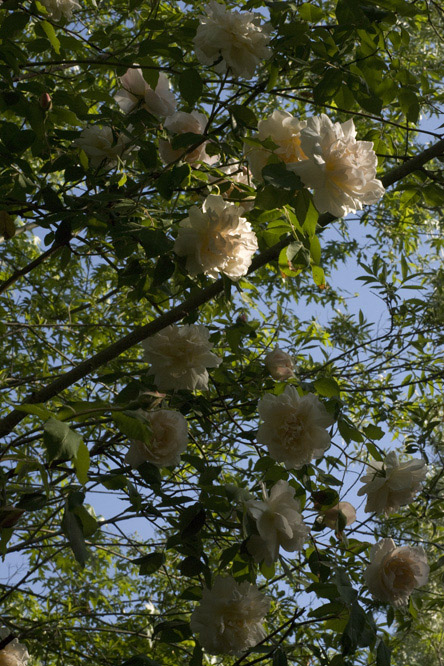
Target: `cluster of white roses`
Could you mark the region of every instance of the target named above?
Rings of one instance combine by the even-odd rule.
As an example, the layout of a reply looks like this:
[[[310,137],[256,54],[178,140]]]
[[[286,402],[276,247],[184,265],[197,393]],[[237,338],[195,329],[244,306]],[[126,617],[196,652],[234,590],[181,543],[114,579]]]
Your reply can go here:
[[[301,396],[295,386],[287,385],[280,395],[267,394],[259,401],[258,410],[262,421],[257,434],[257,441],[266,447],[269,455],[288,469],[298,469],[322,457],[330,445],[330,435],[327,429],[335,420],[314,394],[309,393]],[[255,586],[248,583],[238,584],[232,577],[216,579],[213,589],[204,589],[202,602],[192,615],[192,629],[199,633],[202,645],[210,653],[238,654],[255,645],[264,635],[262,622],[268,603]],[[208,389],[208,368],[217,367],[221,361],[213,352],[208,329],[200,325],[170,326],[142,343],[156,384],[162,390],[189,389]],[[245,502],[245,510],[255,523],[257,533],[250,536],[246,546],[256,561],[271,565],[278,559],[281,546],[287,552],[301,551],[311,529],[303,522],[299,501],[295,497],[295,489],[286,481],[280,480],[267,492],[264,486],[262,500],[250,499]],[[428,567],[424,551],[419,547],[396,547],[392,539],[385,539],[371,549],[369,565],[365,573],[366,586],[376,599],[398,606],[406,603],[413,590],[427,581]],[[383,462],[374,462],[362,479],[365,484],[358,494],[367,494],[366,511],[389,513],[410,502],[419,490],[426,473],[424,461],[418,459],[399,464],[396,454],[390,453]],[[133,444],[126,461],[134,466],[147,459],[156,464],[175,464],[186,445],[186,424],[182,416],[173,418],[174,412],[160,410],[149,415],[157,445],[148,448],[143,443]],[[319,507],[321,524],[339,532],[356,519],[356,511],[349,502],[339,502],[336,506],[322,511]],[[266,356],[265,365],[274,379],[281,381],[294,377],[294,365],[290,355],[277,347]],[[168,413],[170,429],[162,427],[163,437],[157,436],[158,422],[162,423]]]
[[[423,585],[427,582],[429,570],[426,555],[422,547],[396,546],[392,539],[387,538],[374,545],[370,554],[370,564],[365,573],[365,578],[368,589],[377,600],[390,603],[396,607],[407,604],[410,596],[414,589]],[[398,510],[402,506],[410,503],[421,487],[427,472],[425,461],[421,459],[415,459],[403,463],[399,462],[395,452],[390,452],[383,462],[375,461],[367,467],[367,474],[360,480],[365,484],[356,494],[367,495],[365,511],[387,515]]]
[[[30,657],[26,647],[15,638],[7,644],[4,648],[0,650],[0,666],[26,666],[27,663]],[[0,640],[3,640],[10,635],[10,631],[3,627],[0,630]]]
[[[265,145],[246,150],[252,177],[262,182],[262,170],[269,160],[278,158],[300,177],[305,186],[313,189],[314,202],[319,211],[341,216],[362,209],[363,205],[376,203],[384,193],[384,188],[376,176],[377,159],[371,142],[357,141],[353,119],[343,123],[334,123],[325,115],[304,120],[297,119],[285,111],[275,110],[271,116],[259,122],[257,137]],[[222,273],[235,280],[246,274],[258,242],[243,213],[252,203],[248,201],[240,207],[224,203],[223,199],[215,196],[205,201],[201,209],[194,205],[181,227],[175,248],[178,255],[187,257],[187,267],[192,276],[201,273],[214,277]],[[200,63],[214,67],[216,71],[231,73],[236,77],[252,78],[260,61],[270,57],[270,25],[261,25],[261,17],[251,12],[230,11],[215,0],[211,0],[205,7],[194,39],[195,53]],[[160,73],[154,89],[145,80],[141,67],[133,66],[119,79],[122,87],[114,97],[125,114],[141,107],[163,121],[164,128],[172,134],[190,133],[196,135],[196,143],[188,148],[175,148],[169,139],[159,139],[159,154],[165,165],[181,159],[191,164],[202,163],[214,166],[217,157],[208,155],[204,138],[199,142],[198,137],[204,135],[209,121],[208,117],[197,111],[188,112],[176,111],[176,101],[166,74]],[[74,143],[85,152],[93,167],[114,167],[122,157],[135,149],[128,135],[113,132],[110,127],[88,126]],[[249,184],[248,175],[238,168],[235,175],[230,165],[221,166],[234,182]],[[72,2],[76,0],[45,0],[53,3]]]
[[[317,211],[342,216],[379,201],[385,190],[376,176],[377,159],[371,142],[357,140],[353,120],[334,124],[325,114],[302,121],[284,111],[276,110],[259,124],[256,138],[263,144],[245,150],[252,176],[261,183],[263,167],[279,158],[312,191]],[[222,196],[210,194],[201,207],[194,205],[180,225],[173,251],[186,259],[186,269],[192,277],[203,273],[214,279],[221,273],[235,281],[247,273],[259,243],[244,213],[247,208],[228,203]],[[289,384],[281,395],[266,394],[257,405],[261,422],[256,438],[274,460],[296,470],[322,457],[330,445],[329,427],[335,420],[313,393],[302,395]],[[254,585],[245,582],[238,584],[232,577],[217,577],[211,590],[205,588],[201,602],[192,615],[191,625],[206,650],[213,654],[240,654],[266,637],[262,622],[270,604]],[[259,62],[271,56],[269,27],[254,13],[229,11],[215,0],[209,0],[194,39],[196,57],[203,64],[236,77],[252,78]],[[208,329],[202,325],[169,326],[142,343],[156,384],[161,391],[208,389],[208,368],[216,368],[222,362],[212,351]],[[301,551],[310,531],[303,521],[294,488],[287,481],[279,481],[259,500],[249,499],[244,507],[254,521],[258,532],[250,537],[246,546],[257,561],[270,565],[278,559],[280,546],[288,552]],[[422,548],[398,547],[389,538],[372,547],[370,564],[365,575],[368,588],[377,599],[399,605],[405,603],[413,589],[427,581],[428,568]],[[141,108],[163,121],[164,128],[172,134],[192,133],[203,138],[209,121],[203,113],[176,111],[176,101],[165,73],[161,73],[154,89],[147,83],[140,68],[132,67],[122,78],[116,100],[125,114]],[[366,510],[387,513],[412,500],[425,476],[423,460],[400,464],[393,453],[384,462],[370,466],[360,493],[368,496]],[[163,409],[143,414],[152,432],[152,443],[133,442],[125,460],[135,468],[146,460],[160,466],[177,464],[187,444],[187,423],[177,411]],[[130,146],[128,137],[114,134],[111,128],[87,127],[75,143],[85,151],[93,166],[114,166]],[[206,152],[206,139],[188,148],[175,148],[167,138],[159,141],[160,157],[166,165],[180,159],[194,165],[198,162],[214,165],[215,159]],[[291,356],[277,348],[266,357],[266,366],[273,378],[282,382],[295,376]],[[350,503],[341,502],[322,514],[323,524],[336,530],[339,516],[349,526],[357,516]],[[240,182],[249,182],[240,170],[227,165],[224,172]]]
[[[274,148],[258,147],[247,150],[247,156],[252,173],[257,180],[262,180],[262,170],[272,156],[277,156],[292,171],[298,175],[305,186],[313,189],[313,200],[320,213],[328,212],[338,217],[363,209],[363,205],[376,203],[382,196],[385,190],[381,182],[376,177],[377,158],[371,142],[357,141],[354,123],[351,119],[343,123],[333,123],[325,114],[300,121],[285,111],[275,110],[271,116],[259,122],[257,138],[264,142],[272,142]]]

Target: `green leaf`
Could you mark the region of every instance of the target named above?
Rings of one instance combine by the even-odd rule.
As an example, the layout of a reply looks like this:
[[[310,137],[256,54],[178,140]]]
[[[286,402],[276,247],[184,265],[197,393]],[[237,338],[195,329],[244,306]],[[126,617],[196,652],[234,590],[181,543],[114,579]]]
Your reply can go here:
[[[411,89],[403,88],[399,94],[399,104],[402,111],[406,117],[408,121],[416,123],[418,119],[420,111],[420,105],[419,100],[416,94]]]
[[[184,100],[188,103],[190,107],[193,107],[202,95],[203,87],[203,81],[197,70],[189,68],[185,70],[180,74],[178,84],[180,93]]]
[[[279,647],[273,652],[272,666],[287,666],[288,662],[287,656],[283,648]]]
[[[206,513],[202,504],[198,502],[194,505],[184,510],[180,518],[180,531],[182,538],[187,539],[197,534],[202,528],[206,520]]]
[[[321,247],[320,242],[317,236],[313,235],[310,239],[310,255],[315,265],[319,265],[321,260]]]
[[[41,26],[43,29],[56,54],[60,55],[60,42],[56,35],[55,30],[51,23],[45,20],[41,22]]]
[[[318,266],[312,266],[312,271],[313,279],[316,285],[320,288],[324,288],[326,283],[325,282],[325,275],[323,270],[322,267]]]
[[[174,150],[189,148],[190,146],[202,144],[203,139],[202,134],[198,134],[190,132],[185,132],[176,135],[172,138],[171,145]]]
[[[158,552],[154,552],[149,554],[135,559],[133,562],[140,565],[139,568],[139,575],[150,575],[154,573],[166,562],[166,558],[164,553]]]
[[[262,169],[262,175],[265,182],[270,184],[274,187],[293,191],[301,188],[300,178],[293,172],[288,170],[284,164],[280,162],[281,163],[269,164]]]
[[[321,395],[327,397],[340,397],[340,388],[337,382],[334,378],[328,377],[321,377],[314,382],[315,390]]]
[[[385,644],[381,639],[378,645],[376,653],[376,666],[390,666],[391,662],[391,650]]]
[[[385,433],[384,432],[380,427],[373,424],[368,424],[370,425],[365,426],[363,430],[364,430],[365,434],[372,439],[379,440],[383,438]]]
[[[317,22],[324,17],[324,12],[322,9],[311,3],[305,2],[298,9],[299,15],[304,21],[313,22]]]
[[[341,70],[334,68],[327,68],[322,79],[319,82],[313,89],[313,95],[314,101],[318,104],[322,104],[331,101],[339,90],[343,82],[343,75]]]
[[[81,525],[80,520],[73,512],[66,508],[64,512],[61,525],[64,532],[67,537],[77,562],[83,567],[84,567],[89,555],[85,545],[84,537]]]
[[[82,439],[80,435],[69,428],[67,424],[52,417],[44,424],[44,434],[43,441],[47,451],[48,462],[52,462],[53,460],[70,459],[76,456]]]
[[[99,525],[96,519],[88,510],[83,504],[81,504],[74,507],[72,511],[80,520],[82,530],[84,537],[88,538],[90,536],[98,529]]]
[[[144,442],[146,444],[150,444],[152,440],[152,432],[149,425],[136,418],[134,418],[123,412],[113,411],[112,413],[112,417],[118,428],[126,437]]]
[[[30,19],[30,15],[23,12],[16,12],[9,14],[4,18],[0,27],[0,38],[9,38],[13,37],[16,32],[21,32],[25,28],[27,24]]]
[[[48,410],[41,404],[23,404],[16,407],[17,410],[20,411],[38,416],[42,419],[46,420],[54,417],[53,413]]]
[[[248,107],[244,105],[231,105],[229,109],[238,124],[253,129],[257,127],[258,120],[254,112]]]
[[[26,511],[36,511],[41,509],[45,506],[47,502],[47,498],[44,494],[36,492],[37,493],[27,493],[21,496],[20,500],[17,504],[17,508],[22,509]]]
[[[186,185],[190,177],[191,169],[189,164],[185,164],[178,166],[174,166],[173,168],[166,171],[161,175],[157,181],[157,188],[162,197],[168,200],[172,197],[174,193],[182,184]]]
[[[82,485],[86,485],[88,478],[88,472],[90,465],[90,457],[88,448],[82,440],[79,445],[77,453],[74,458],[74,466],[77,478]]]

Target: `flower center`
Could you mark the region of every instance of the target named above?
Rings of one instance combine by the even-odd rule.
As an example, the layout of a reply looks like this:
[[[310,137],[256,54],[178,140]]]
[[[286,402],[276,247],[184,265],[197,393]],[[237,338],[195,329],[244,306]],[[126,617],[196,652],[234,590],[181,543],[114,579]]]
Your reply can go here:
[[[409,562],[397,557],[392,557],[387,563],[384,568],[386,575],[391,579],[393,588],[396,590],[409,590],[415,588],[415,577],[414,572]]]
[[[292,414],[286,421],[280,425],[279,429],[279,433],[282,439],[282,443],[287,448],[293,444],[301,438],[304,428],[298,415]]]

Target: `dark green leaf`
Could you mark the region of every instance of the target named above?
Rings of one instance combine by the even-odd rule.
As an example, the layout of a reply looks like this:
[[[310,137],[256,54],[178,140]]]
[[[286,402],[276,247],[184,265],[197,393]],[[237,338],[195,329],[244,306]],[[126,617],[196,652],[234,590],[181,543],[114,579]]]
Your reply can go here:
[[[48,461],[63,459],[70,459],[76,456],[82,439],[80,435],[69,428],[67,424],[52,417],[44,424],[44,435],[43,440],[47,451]]]
[[[179,88],[181,95],[189,105],[191,107],[193,107],[202,95],[203,85],[203,81],[197,70],[193,69],[186,69],[180,74],[179,81]]]

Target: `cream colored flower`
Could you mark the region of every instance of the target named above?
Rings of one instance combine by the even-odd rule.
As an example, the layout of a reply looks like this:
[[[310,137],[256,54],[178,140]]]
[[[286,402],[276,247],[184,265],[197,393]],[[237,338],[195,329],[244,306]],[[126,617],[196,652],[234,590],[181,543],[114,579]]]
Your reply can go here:
[[[209,339],[209,331],[205,326],[192,324],[181,326],[171,325],[141,343],[145,351],[144,357],[152,365],[148,374],[154,374],[154,381],[161,391],[185,389],[192,390],[196,389],[207,390],[209,375],[206,368],[218,367],[222,360],[210,351],[213,346]]]
[[[267,394],[259,402],[258,410],[263,422],[258,430],[257,437],[258,442],[267,446],[269,455],[277,461],[284,463],[287,469],[298,469],[312,460],[320,458],[330,445],[330,436],[326,429],[334,420],[316,396],[310,393],[300,397],[296,389],[292,386],[287,386],[282,394],[278,396]]]
[[[374,204],[382,197],[385,191],[381,181],[376,179],[377,158],[371,141],[356,141],[356,131],[352,118],[343,123],[333,123],[324,113],[320,116],[308,118],[306,127],[301,130],[301,148],[308,159],[292,164],[290,168],[299,176],[306,187],[313,188],[313,197],[316,207],[320,213],[329,212],[338,217],[360,210],[367,204]]]
[[[124,152],[128,150],[129,138],[121,133],[114,134],[111,128],[107,126],[101,127],[94,125],[86,127],[81,133],[79,137],[74,143],[78,148],[83,150],[87,156],[92,167],[96,168],[102,166],[109,168],[115,167],[118,163],[118,158],[122,158]]]
[[[233,204],[227,203],[220,195],[209,195],[203,203],[202,209],[196,206],[192,206],[189,211],[189,217],[181,222],[178,236],[173,249],[178,255],[187,257],[186,269],[193,276],[203,273],[215,278],[222,273],[235,280],[246,274],[251,263],[253,255],[258,248],[257,239],[249,223],[242,215],[243,209]]]
[[[164,124],[165,128],[170,132],[174,134],[190,133],[197,134],[203,134],[207,125],[208,119],[205,115],[195,111],[189,113],[178,111],[167,118]],[[164,163],[168,164],[177,160],[180,158],[187,162],[193,163],[201,161],[211,165],[216,159],[216,157],[211,157],[206,153],[205,146],[207,142],[203,142],[189,153],[186,148],[173,149],[170,141],[159,139],[159,150],[160,156]]]
[[[429,572],[426,555],[422,547],[413,547],[407,546],[397,547],[392,539],[385,538],[373,546],[370,552],[370,563],[365,572],[365,582],[371,594],[380,601],[389,603],[395,607],[406,605],[414,589],[422,586],[427,583]]]
[[[356,509],[348,502],[340,502],[336,505],[321,512],[320,516],[324,525],[332,529],[338,530],[338,520],[341,514],[342,519],[345,526],[348,526],[356,520]]]
[[[30,657],[28,652],[25,646],[19,642],[17,638],[15,638],[0,651],[0,666],[26,666],[27,663]],[[5,628],[0,628],[0,640],[2,640],[9,636],[11,632]]]
[[[278,559],[280,545],[286,552],[294,552],[302,549],[310,531],[309,527],[303,523],[300,511],[300,502],[294,498],[295,489],[283,480],[279,480],[271,489],[270,496],[263,487],[264,501],[254,500],[248,500],[245,505],[248,512],[256,522],[259,537],[251,537],[248,543],[248,549],[258,561],[264,560],[266,564],[270,565]]]
[[[225,577],[217,576],[211,589],[204,588],[201,603],[193,612],[191,618],[191,628],[194,633],[198,633],[200,642],[205,651],[211,654],[239,655],[258,644],[266,635],[262,622],[269,609],[269,601],[254,585],[247,582],[237,583],[233,577]]]
[[[169,116],[174,113],[176,106],[176,101],[174,95],[170,90],[170,85],[167,76],[163,73],[159,73],[158,81],[154,91],[149,84],[145,81],[141,68],[129,68],[125,74],[119,79],[122,87],[116,94],[115,99],[124,112],[129,113],[140,104],[150,113],[155,116],[164,117]]]
[[[165,466],[176,465],[180,463],[180,454],[185,451],[188,443],[187,421],[179,411],[161,409],[156,411],[142,413],[147,419],[152,431],[152,439],[149,444],[136,440],[132,441],[130,448],[125,458],[125,462],[135,468],[147,461],[160,467]]]
[[[367,466],[367,474],[360,480],[365,484],[358,492],[358,497],[367,494],[366,512],[372,512],[388,514],[395,512],[402,506],[410,503],[419,491],[427,473],[427,469],[424,459],[414,459],[403,463],[399,462],[395,452],[390,452],[383,462],[374,461],[371,466]]]
[[[277,146],[275,148],[255,147],[256,148],[247,147],[246,153],[252,174],[257,180],[262,181],[262,170],[272,155],[276,155],[282,161],[286,164],[292,164],[306,158],[301,146],[301,130],[307,125],[306,121],[300,121],[289,113],[285,111],[276,110],[268,118],[261,120],[258,124],[258,129],[257,138],[262,141],[269,139]]]
[[[278,381],[284,381],[294,376],[293,368],[294,368],[293,362],[291,356],[278,347],[276,347],[272,352],[268,353],[265,359],[265,366],[274,380]]]
[[[53,20],[58,21],[63,17],[68,20],[70,20],[73,12],[81,7],[77,0],[39,0],[46,9]]]
[[[261,16],[250,12],[244,12],[230,11],[214,0],[210,1],[204,8],[206,15],[200,18],[200,24],[194,38],[194,44],[197,58],[204,65],[215,65],[215,71],[224,72],[229,68],[235,77],[252,78],[261,59],[266,59],[273,53],[267,46],[270,39],[268,26],[261,26]]]

